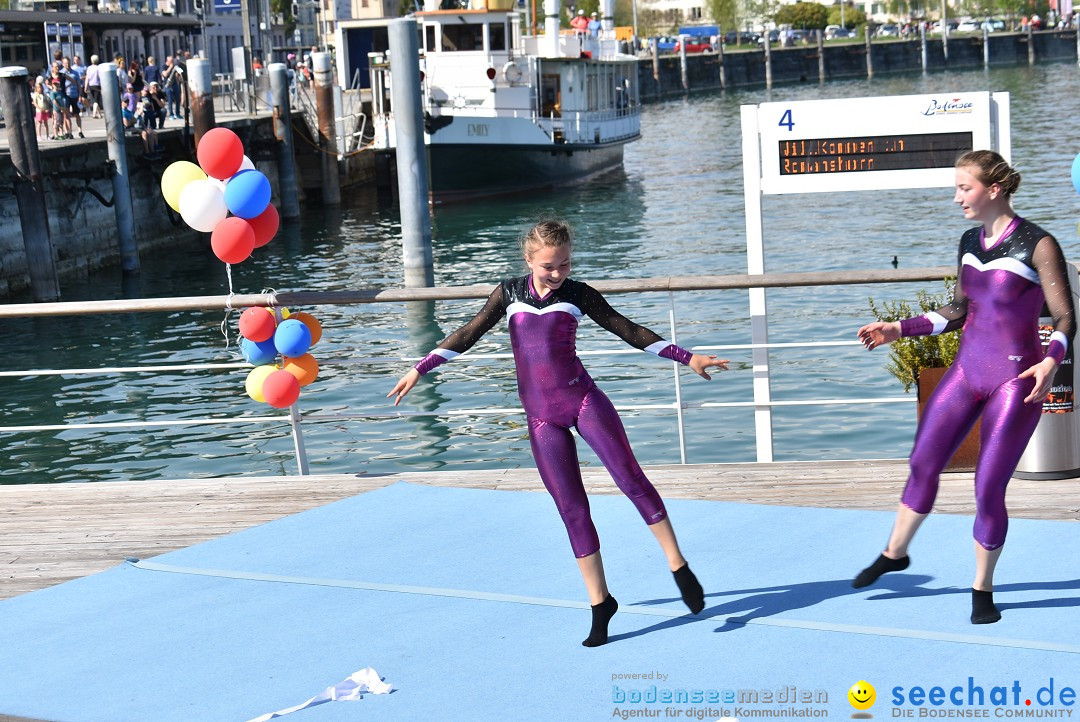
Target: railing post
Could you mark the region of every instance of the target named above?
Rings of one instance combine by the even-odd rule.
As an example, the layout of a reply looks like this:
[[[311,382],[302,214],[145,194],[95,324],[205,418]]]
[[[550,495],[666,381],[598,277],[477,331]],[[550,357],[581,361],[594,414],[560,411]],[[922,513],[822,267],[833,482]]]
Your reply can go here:
[[[686,454],[684,421],[684,407],[681,394],[681,383],[679,369],[679,363],[673,361],[672,364],[674,377],[675,401],[679,439],[680,464],[687,464]],[[677,332],[675,319],[674,300],[673,292],[669,290],[669,325],[672,344],[677,344]]]
[[[309,469],[308,460],[302,434],[301,423],[301,416],[295,403],[289,407],[289,419],[292,432],[293,440],[299,475],[304,476],[309,474]]]
[[[773,462],[773,446],[768,338],[768,317],[765,287],[751,287],[749,291],[749,305],[753,351],[753,393],[755,405],[755,441],[758,462]],[[748,275],[764,274],[763,224],[762,219],[761,160],[757,107],[744,105],[741,109],[741,119],[743,146],[744,194]]]

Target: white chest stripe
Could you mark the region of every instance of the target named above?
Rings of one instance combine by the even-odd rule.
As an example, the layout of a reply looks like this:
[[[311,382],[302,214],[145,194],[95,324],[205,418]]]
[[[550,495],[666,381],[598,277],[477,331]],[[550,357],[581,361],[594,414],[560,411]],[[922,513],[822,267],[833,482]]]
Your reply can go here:
[[[517,313],[530,313],[536,315],[542,315],[557,312],[563,312],[571,315],[580,320],[584,315],[580,309],[574,304],[563,302],[556,303],[543,308],[536,308],[530,305],[519,302],[514,302],[509,305],[506,312],[508,319]]]
[[[973,254],[965,253],[961,260],[962,264],[970,266],[976,270],[981,271],[1003,270],[1022,277],[1034,283],[1039,284],[1038,275],[1036,271],[1022,262],[1010,257],[996,259],[984,264]]]

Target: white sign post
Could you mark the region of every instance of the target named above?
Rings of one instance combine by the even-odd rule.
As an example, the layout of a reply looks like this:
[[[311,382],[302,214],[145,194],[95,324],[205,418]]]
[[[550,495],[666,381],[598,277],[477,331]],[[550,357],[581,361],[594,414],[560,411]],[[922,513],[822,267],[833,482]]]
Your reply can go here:
[[[741,115],[748,275],[765,273],[763,234],[762,195],[914,188],[951,187],[954,183],[954,162],[961,153],[974,149],[991,149],[1010,159],[1008,93],[971,93],[919,95],[769,103],[742,106]],[[749,289],[753,355],[753,381],[758,462],[773,461],[766,296],[764,287]]]

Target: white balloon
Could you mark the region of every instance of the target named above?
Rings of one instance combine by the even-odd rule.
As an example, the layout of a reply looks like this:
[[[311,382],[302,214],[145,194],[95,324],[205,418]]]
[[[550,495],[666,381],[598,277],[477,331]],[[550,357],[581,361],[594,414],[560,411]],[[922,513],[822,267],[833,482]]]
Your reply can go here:
[[[194,180],[184,186],[179,199],[180,213],[184,221],[195,230],[203,232],[211,232],[223,220],[227,217],[228,211],[222,190],[212,180]]]
[[[244,170],[251,169],[256,169],[254,164],[249,157],[245,154],[239,169],[238,169],[237,173]]]
[[[208,180],[221,190],[223,194],[228,181],[214,178],[208,176],[207,180]]]

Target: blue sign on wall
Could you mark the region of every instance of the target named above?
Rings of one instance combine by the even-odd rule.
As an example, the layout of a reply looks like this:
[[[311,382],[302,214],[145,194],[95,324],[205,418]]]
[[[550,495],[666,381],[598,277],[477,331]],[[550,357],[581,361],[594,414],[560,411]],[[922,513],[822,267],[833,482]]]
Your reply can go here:
[[[214,0],[214,8],[216,13],[228,13],[241,11],[241,0]]]

